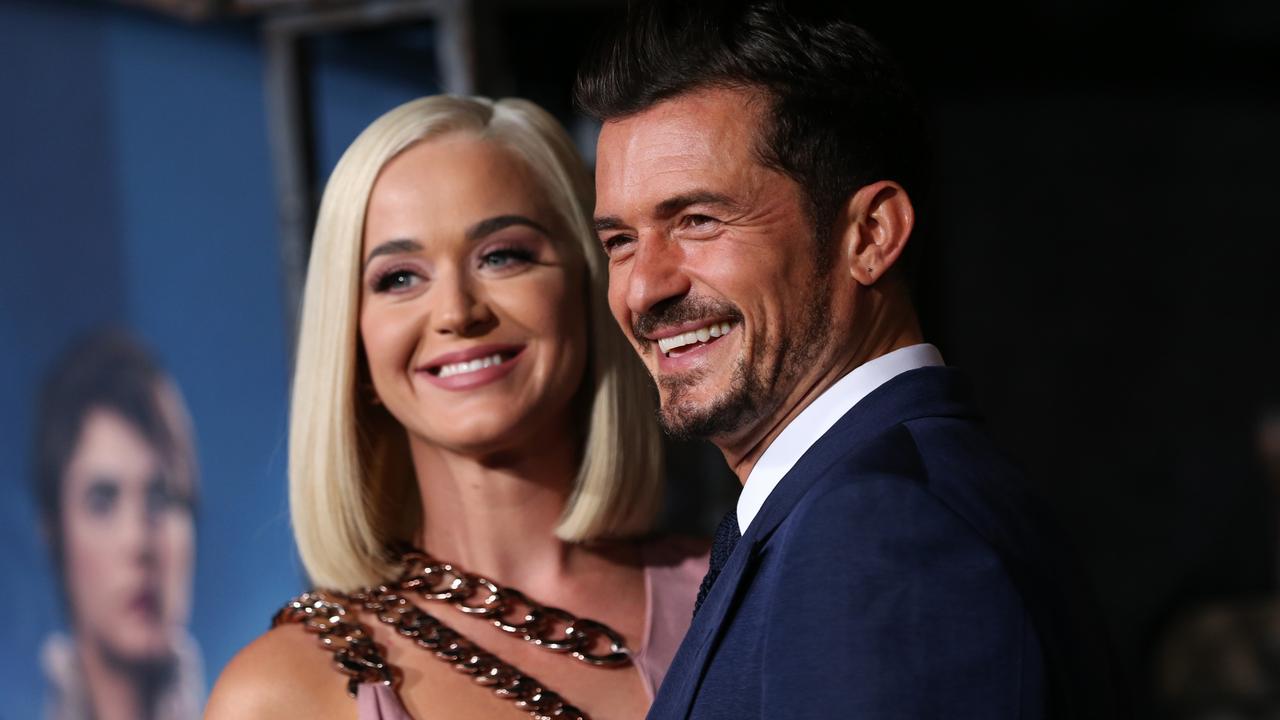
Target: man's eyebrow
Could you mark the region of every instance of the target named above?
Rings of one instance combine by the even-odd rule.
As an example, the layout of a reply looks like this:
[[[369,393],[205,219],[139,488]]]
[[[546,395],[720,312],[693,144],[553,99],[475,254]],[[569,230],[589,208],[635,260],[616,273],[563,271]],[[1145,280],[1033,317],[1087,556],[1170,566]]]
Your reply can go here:
[[[403,253],[416,252],[422,250],[422,245],[415,240],[409,239],[394,239],[380,244],[373,249],[369,254],[364,263],[364,269],[366,270],[373,259],[381,255],[398,254]]]
[[[617,216],[596,217],[593,222],[594,228],[597,233],[604,231],[625,228],[626,224]]]
[[[466,231],[465,236],[468,241],[474,241],[511,226],[525,226],[538,231],[549,238],[551,234],[540,224],[526,216],[510,214],[492,217],[481,221],[475,224]]]
[[[669,217],[686,208],[693,205],[718,205],[733,208],[740,206],[727,195],[710,191],[693,191],[674,196],[658,203],[655,209],[659,217]]]
[[[655,213],[658,217],[667,218],[690,206],[702,204],[723,206],[736,209],[741,206],[729,196],[711,191],[693,191],[671,197],[660,202],[655,208]],[[628,227],[618,216],[602,216],[594,219],[594,228],[597,233],[609,230],[622,229]]]

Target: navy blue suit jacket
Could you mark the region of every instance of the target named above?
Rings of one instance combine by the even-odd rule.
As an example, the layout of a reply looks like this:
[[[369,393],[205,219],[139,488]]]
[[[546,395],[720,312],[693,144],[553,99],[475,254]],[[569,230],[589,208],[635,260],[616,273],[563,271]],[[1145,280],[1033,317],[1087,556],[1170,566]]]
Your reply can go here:
[[[1108,659],[1095,639],[1101,631],[1052,521],[1026,491],[1025,478],[998,453],[981,429],[966,383],[954,368],[922,368],[900,375],[869,394],[821,437],[777,485],[726,563],[681,646],[649,714],[650,719],[850,718],[861,719],[974,718],[1027,720],[1113,717],[1106,681]]]

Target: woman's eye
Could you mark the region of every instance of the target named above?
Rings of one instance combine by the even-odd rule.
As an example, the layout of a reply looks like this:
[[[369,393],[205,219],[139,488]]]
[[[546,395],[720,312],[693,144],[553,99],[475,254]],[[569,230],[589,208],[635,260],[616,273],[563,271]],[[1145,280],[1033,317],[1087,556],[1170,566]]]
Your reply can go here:
[[[380,276],[374,286],[375,292],[393,292],[405,290],[416,285],[422,280],[418,274],[410,270],[394,270]]]
[[[514,248],[507,248],[488,252],[481,256],[480,263],[481,267],[487,269],[503,269],[529,263],[534,260],[534,254],[524,249]]]
[[[177,498],[166,484],[163,477],[155,476],[147,483],[146,502],[149,514],[154,515],[166,510],[171,506],[177,504]]]
[[[113,511],[119,495],[119,485],[109,478],[97,478],[88,487],[85,496],[86,505],[91,515],[102,517],[109,514]]]

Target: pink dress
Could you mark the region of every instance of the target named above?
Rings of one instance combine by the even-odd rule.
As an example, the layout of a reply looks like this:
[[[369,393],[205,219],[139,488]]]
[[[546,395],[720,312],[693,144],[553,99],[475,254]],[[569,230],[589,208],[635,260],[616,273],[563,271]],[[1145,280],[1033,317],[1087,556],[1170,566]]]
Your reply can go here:
[[[691,622],[693,607],[699,585],[708,567],[708,556],[704,543],[673,539],[665,539],[645,546],[643,553],[645,568],[646,613],[643,639],[633,659],[650,700],[652,700]],[[374,683],[359,685],[357,700],[357,720],[413,720],[393,688]]]

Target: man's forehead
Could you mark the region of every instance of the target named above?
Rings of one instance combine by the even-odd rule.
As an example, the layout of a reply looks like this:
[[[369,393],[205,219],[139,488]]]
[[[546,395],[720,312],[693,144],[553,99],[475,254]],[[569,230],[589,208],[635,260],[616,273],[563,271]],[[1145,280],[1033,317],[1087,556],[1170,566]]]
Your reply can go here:
[[[750,96],[746,92],[716,88],[687,93],[662,102],[639,113],[606,122],[602,128],[597,147],[597,195],[601,205],[637,200],[635,193],[663,189],[679,193],[682,185],[699,183],[705,176],[724,177],[742,169],[743,161],[754,161],[753,145],[757,114],[750,106]]]

